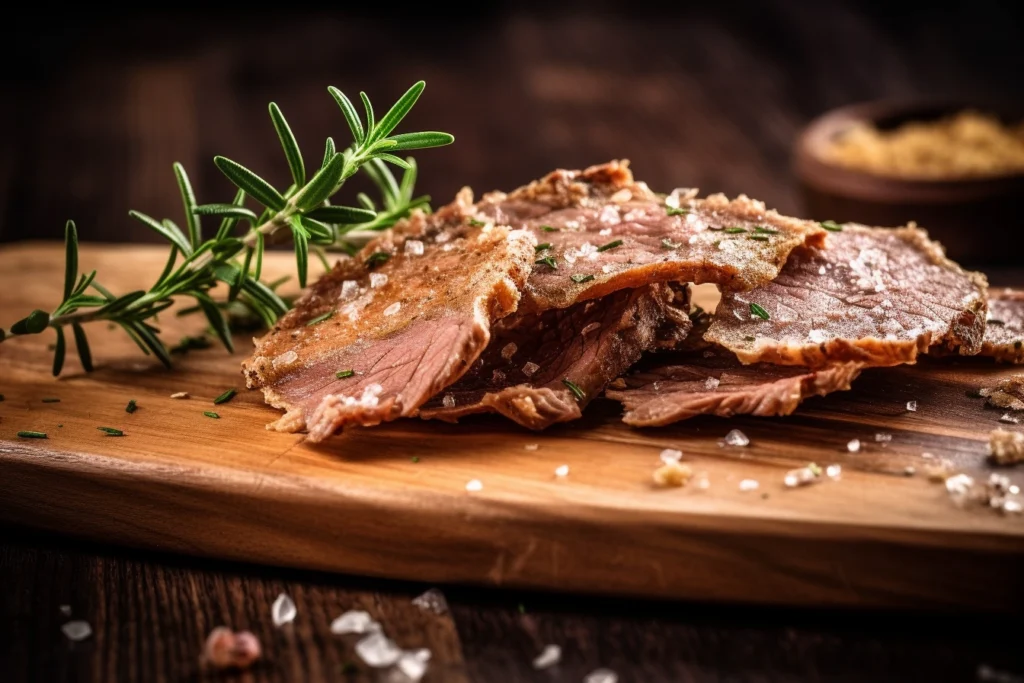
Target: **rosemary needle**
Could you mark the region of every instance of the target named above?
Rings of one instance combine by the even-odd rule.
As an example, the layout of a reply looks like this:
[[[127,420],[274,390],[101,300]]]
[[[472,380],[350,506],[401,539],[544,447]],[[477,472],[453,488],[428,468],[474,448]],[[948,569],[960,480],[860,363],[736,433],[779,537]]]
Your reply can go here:
[[[354,375],[355,371],[351,369],[347,370],[336,371],[335,375],[337,379],[342,379],[350,377]]]
[[[58,403],[62,400],[61,399],[53,397],[46,397],[41,400],[42,403]]]
[[[135,399],[131,399],[127,404],[125,410],[128,414],[134,413],[137,409],[137,403]]]
[[[109,427],[97,427],[98,430],[104,432],[108,435],[117,437],[124,436],[124,432],[118,429]]]
[[[602,252],[610,250],[618,247],[623,244],[623,240],[619,239],[608,243],[601,246],[597,248],[597,252]]]
[[[220,419],[220,417],[218,413],[210,411],[205,411],[204,410],[203,415],[209,418],[216,419]]]
[[[582,275],[584,274],[574,274],[569,277],[572,281],[579,284],[594,280],[595,276],[592,274]]]
[[[325,321],[333,317],[335,312],[333,310],[315,317],[306,322],[306,326],[312,326]]]
[[[17,436],[21,438],[46,439],[48,438],[46,433],[34,431],[17,431]]]
[[[234,398],[236,394],[236,390],[232,388],[226,391],[214,399],[213,402],[216,405],[222,404],[227,402]]]
[[[770,319],[769,313],[762,307],[754,302],[750,302],[749,306],[751,314],[760,318],[766,321]]]
[[[581,388],[573,382],[567,378],[563,378],[562,382],[570,391],[574,396],[577,402],[582,400],[585,398],[585,394]]]

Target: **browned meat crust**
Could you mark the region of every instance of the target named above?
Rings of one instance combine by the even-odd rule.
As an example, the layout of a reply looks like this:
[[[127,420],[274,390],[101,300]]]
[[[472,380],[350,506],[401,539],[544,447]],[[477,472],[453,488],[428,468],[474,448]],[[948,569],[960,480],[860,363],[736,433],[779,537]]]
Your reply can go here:
[[[1000,361],[1011,363],[1024,363],[1024,290],[1001,289],[989,293],[989,318],[980,355],[992,357]]]
[[[284,431],[308,430],[310,441],[320,441],[347,425],[372,425],[413,414],[428,398],[461,377],[489,342],[492,322],[514,311],[534,257],[534,242],[531,234],[494,225],[480,226],[470,222],[471,195],[464,191],[454,203],[429,216],[417,215],[367,245],[357,257],[342,260],[307,292],[300,302],[267,335],[257,340],[254,355],[243,364],[248,386],[262,388],[267,402],[288,412],[271,427]],[[390,255],[383,264],[370,255],[381,253]],[[331,313],[330,319],[313,323],[320,316]]]
[[[926,231],[914,228],[888,229],[849,225],[841,232],[829,234],[827,249],[796,249],[777,279],[748,293],[725,293],[706,338],[733,351],[745,363],[764,362],[819,367],[837,362],[857,362],[875,367],[915,362],[918,353],[940,346],[969,356],[980,352],[985,329],[987,283],[983,274],[967,272],[945,257],[941,245],[928,239]],[[755,304],[770,317],[767,321],[758,316]]]
[[[661,426],[703,414],[710,414],[727,417],[739,414],[770,416],[791,414],[805,398],[850,389],[850,384],[859,374],[863,366],[858,363],[840,363],[817,370],[791,366],[781,366],[764,363],[743,366],[733,355],[720,351],[708,351],[703,354],[676,354],[654,357],[652,367],[624,378],[625,389],[608,389],[607,397],[623,402],[626,412],[622,420],[633,426]]]
[[[587,403],[604,390],[606,384],[638,360],[642,352],[658,344],[657,332],[666,319],[667,311],[673,311],[677,293],[662,284],[637,289],[619,291],[605,297],[539,313],[516,314],[496,323],[491,343],[478,362],[462,379],[440,395],[433,398],[420,412],[421,417],[453,421],[474,413],[497,412],[530,429],[542,429],[555,423],[578,419]],[[673,340],[681,337],[688,328],[689,319],[672,312],[677,322]],[[576,395],[565,380],[579,389],[581,395]]]
[[[747,290],[774,279],[794,246],[823,244],[825,232],[817,223],[786,217],[744,196],[731,201],[721,194],[695,200],[692,193],[676,191],[667,197],[655,194],[643,183],[634,181],[627,162],[617,161],[579,171],[558,170],[511,193],[491,192],[476,206],[477,219],[533,230],[539,244],[551,245],[538,251],[538,258],[552,261],[536,265],[524,295],[522,310],[542,310],[567,307],[582,300],[605,296],[613,291],[669,281],[711,283],[730,290]]]

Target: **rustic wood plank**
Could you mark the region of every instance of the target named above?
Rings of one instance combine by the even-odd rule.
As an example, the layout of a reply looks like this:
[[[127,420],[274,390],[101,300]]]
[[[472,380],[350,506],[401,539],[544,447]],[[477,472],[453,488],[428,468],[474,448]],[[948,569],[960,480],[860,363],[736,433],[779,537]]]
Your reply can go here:
[[[1024,548],[1024,524],[983,509],[957,509],[941,487],[901,473],[927,450],[985,477],[985,436],[999,416],[964,393],[1013,370],[988,363],[967,361],[869,372],[856,391],[813,401],[791,419],[699,419],[664,429],[632,430],[619,423],[614,404],[597,405],[582,421],[537,435],[492,418],[466,421],[461,427],[408,419],[373,429],[353,430],[321,446],[306,445],[302,436],[264,431],[276,414],[252,391],[216,408],[221,420],[202,416],[222,390],[240,386],[238,363],[248,346],[240,339],[234,358],[218,349],[189,353],[169,372],[140,356],[130,341],[99,325],[93,343],[98,370],[84,376],[71,361],[61,380],[50,378],[46,336],[12,340],[0,347],[5,400],[0,406],[0,462],[3,472],[0,519],[19,520],[92,538],[192,554],[396,578],[642,595],[797,604],[936,605],[999,608],[1022,597],[1014,566]],[[0,318],[13,319],[21,309],[47,305],[59,295],[58,250],[55,245],[24,245],[0,252]],[[99,267],[108,287],[123,290],[140,286],[162,261],[161,249],[134,248],[83,249],[82,267]],[[652,490],[650,476],[661,447],[678,447],[712,482],[710,491]],[[809,461],[844,464],[844,479],[790,492],[781,485],[784,470]],[[200,321],[163,316],[167,337],[200,331]],[[735,426],[753,439],[748,449],[722,448],[719,440]],[[49,440],[24,440],[13,436],[20,429],[45,431]],[[737,483],[748,477],[763,483],[756,494],[740,492]],[[288,254],[268,260],[269,273],[291,267]],[[843,447],[854,436],[866,442],[862,454],[850,455]],[[471,478],[484,481],[484,491],[472,494],[463,488]],[[124,438],[106,437],[97,426],[124,428]],[[894,434],[888,447],[873,442],[877,430]],[[569,463],[570,477],[558,481],[552,470]],[[123,408],[134,397],[140,409],[129,416]],[[903,409],[911,398],[920,402],[916,414]],[[169,399],[177,391],[189,391],[191,400]]]

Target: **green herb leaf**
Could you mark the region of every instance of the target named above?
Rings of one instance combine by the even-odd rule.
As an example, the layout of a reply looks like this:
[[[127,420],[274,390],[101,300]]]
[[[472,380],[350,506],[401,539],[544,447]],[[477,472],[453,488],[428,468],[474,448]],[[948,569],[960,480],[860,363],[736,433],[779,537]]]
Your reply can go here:
[[[770,241],[770,237],[767,235],[756,234],[752,235],[749,235],[747,239],[757,241],[766,242]]]
[[[200,307],[210,326],[221,342],[228,351],[233,353],[234,349],[232,335],[227,320],[218,306],[208,295],[198,292],[194,292],[193,294],[197,303]]]
[[[535,261],[535,264],[542,265],[546,265],[553,269],[558,269],[557,263],[553,257],[548,256],[542,258]]]
[[[821,227],[828,231],[833,232],[839,232],[843,230],[842,225],[832,220],[828,220],[820,222]]]
[[[310,181],[295,199],[295,204],[299,211],[306,212],[319,206],[334,193],[341,179],[345,163],[344,155],[336,154]]]
[[[312,326],[330,319],[334,316],[335,312],[333,310],[317,316],[313,318],[306,322],[305,326]]]
[[[257,215],[252,211],[244,207],[238,206],[234,204],[208,204],[194,207],[196,214],[201,215],[231,217],[249,220],[251,224],[255,225],[257,220]]]
[[[602,252],[610,250],[618,247],[623,244],[623,240],[619,239],[603,245],[597,248],[597,252]]]
[[[118,429],[109,427],[97,427],[98,430],[104,432],[109,436],[115,436],[117,437],[124,436],[124,432]]]
[[[336,371],[335,375],[337,379],[343,379],[351,377],[355,375],[355,371],[350,369],[346,370]]]
[[[486,225],[486,222],[471,218],[468,222],[471,227],[482,227]]]
[[[360,98],[364,108],[366,119],[367,129],[367,137],[376,125],[375,123],[374,110],[370,101],[365,92],[360,91]],[[366,137],[365,136],[363,142],[373,142]]]
[[[428,131],[420,132],[400,134],[389,137],[388,139],[397,143],[390,151],[409,150],[431,148],[449,145],[454,142],[454,136],[447,133]]]
[[[36,309],[25,318],[14,323],[11,327],[11,332],[18,335],[31,334],[38,334],[44,331],[48,327],[50,320],[50,315],[45,311]]]
[[[418,456],[412,456],[410,459],[412,463],[419,463],[420,461],[420,457]]]
[[[541,224],[540,229],[545,232],[553,232],[560,231],[560,229],[549,225],[542,225]]]
[[[356,143],[362,143],[365,137],[365,132],[361,121],[351,101],[337,88],[333,86],[329,86],[328,91],[340,107]]]
[[[586,396],[580,387],[573,382],[567,378],[563,378],[562,382],[570,391],[574,396],[577,402],[584,400]]]
[[[236,390],[232,388],[226,391],[214,399],[213,402],[216,406],[227,402],[234,398],[236,394]]]
[[[770,319],[770,316],[766,310],[762,307],[754,302],[750,302],[749,306],[751,314],[762,319],[766,321]]]
[[[275,211],[280,211],[285,207],[286,201],[283,196],[266,181],[247,168],[225,157],[215,156],[214,163],[229,180],[248,195],[263,205]]]
[[[535,248],[535,254],[540,252],[551,248],[551,243],[544,243],[538,244]]]
[[[190,245],[193,250],[198,248],[202,241],[200,220],[195,213],[196,202],[193,190],[186,172],[182,164],[175,162],[173,168],[182,198]]]
[[[666,206],[666,214],[669,216],[674,216],[690,214],[691,210],[687,208],[681,208]]]
[[[586,275],[580,274],[574,274],[569,277],[572,281],[578,284],[587,282],[595,279],[595,276],[591,274]]]
[[[404,93],[367,136],[368,142],[373,143],[390,135],[412,108],[420,96],[425,87],[425,81],[418,81]],[[373,115],[368,113],[368,119]],[[368,103],[368,98],[363,100]]]
[[[217,233],[216,240],[220,241],[228,237],[240,218],[233,216],[225,216],[220,225]],[[241,208],[244,202],[246,195],[245,190],[238,190],[232,203],[233,206]],[[252,224],[258,223],[258,219],[252,222]]]
[[[271,102],[268,107],[271,119],[279,138],[289,166],[292,177],[296,186],[300,187],[305,184],[306,178],[305,169],[300,149],[294,135],[280,109],[276,103]]]
[[[723,230],[728,234],[733,234],[746,233],[747,231],[745,228],[736,226],[738,227],[728,227]]]
[[[75,285],[78,278],[78,243],[77,230],[74,221],[68,220],[66,224],[65,233],[65,273],[63,301],[67,301],[72,294]]]
[[[180,251],[184,255],[190,255],[193,251],[189,242],[177,227],[171,222],[159,222],[144,213],[132,210],[129,215],[142,223],[166,239]]]
[[[339,206],[323,206],[314,209],[304,215],[310,218],[332,224],[356,224],[365,223],[374,220],[377,215],[375,211],[355,207]]]
[[[34,431],[17,431],[17,436],[21,438],[44,439],[48,438],[46,433]]]
[[[762,234],[774,235],[779,233],[779,230],[772,229],[762,226],[755,226],[754,231],[755,233]]]
[[[63,328],[55,326],[56,338],[55,352],[52,369],[52,373],[54,377],[59,376],[63,366],[66,354],[66,343]]]
[[[308,269],[308,234],[305,228],[302,224],[299,216],[292,216],[290,220],[292,227],[292,233],[297,266],[297,276],[300,287],[306,288]]]
[[[134,398],[128,401],[124,412],[131,414],[137,411],[137,402]]]
[[[661,242],[661,247],[667,249],[676,249],[681,246],[681,243],[673,242],[669,238],[664,238]]]
[[[757,339],[753,336],[745,336],[743,341],[749,342],[753,342]]]
[[[364,262],[367,267],[371,269],[375,268],[377,266],[387,262],[391,257],[390,253],[386,252],[374,252]]]
[[[209,418],[216,419],[220,419],[220,417],[218,413],[210,411],[205,411],[204,410],[203,415]]]

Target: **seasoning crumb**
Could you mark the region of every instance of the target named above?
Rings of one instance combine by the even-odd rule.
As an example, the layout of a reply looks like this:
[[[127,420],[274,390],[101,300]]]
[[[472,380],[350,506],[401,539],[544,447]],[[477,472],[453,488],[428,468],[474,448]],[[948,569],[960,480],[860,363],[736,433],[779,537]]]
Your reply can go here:
[[[757,480],[749,479],[745,479],[739,482],[739,490],[744,492],[753,491],[759,488],[759,483]]]
[[[917,401],[908,401],[906,405],[906,410],[909,412],[916,412],[918,408],[918,404]]]
[[[500,353],[503,359],[509,362],[513,356],[514,356],[518,349],[517,345],[513,342],[508,342],[502,349]]]
[[[720,385],[720,379],[712,377],[708,377],[705,382],[705,389],[709,391],[713,391],[717,389]]]
[[[530,377],[537,372],[541,367],[535,363],[531,362],[527,362],[522,368],[523,375]]]
[[[482,490],[483,486],[482,482],[477,479],[472,479],[465,485],[465,489],[470,492],[477,492]]]
[[[413,605],[425,611],[433,612],[438,615],[444,614],[448,611],[448,607],[446,599],[442,592],[436,588],[431,588],[415,598],[411,601]]]
[[[208,667],[216,670],[234,669],[247,669],[262,656],[261,646],[256,636],[249,631],[235,632],[225,626],[218,626],[211,631],[206,640],[201,661]]]
[[[821,472],[821,468],[812,462],[807,466],[789,471],[784,477],[783,483],[788,488],[792,488],[809,485],[816,482],[820,476]]]
[[[557,467],[554,472],[556,477],[563,478],[569,475],[569,465],[564,464]]]
[[[847,446],[847,450],[852,453],[858,453],[861,449],[861,443],[859,439],[853,439],[848,442]]]
[[[451,408],[455,407],[456,403],[454,395],[450,393],[444,395],[442,401],[442,405],[446,408]]]
[[[583,683],[618,683],[618,675],[612,670],[605,668],[599,668],[589,673],[584,679]]]
[[[397,662],[403,653],[401,649],[381,632],[374,632],[361,639],[355,646],[356,654],[368,665],[375,668],[382,668],[391,666]]]
[[[414,651],[407,651],[402,653],[396,665],[397,670],[404,676],[404,681],[409,681],[415,683],[421,680],[427,671],[428,663],[431,658],[431,652],[424,647]]]
[[[418,456],[412,456],[410,459],[411,462],[415,464],[420,462],[420,457]]]
[[[293,621],[297,614],[297,609],[293,600],[286,593],[281,593],[273,603],[271,613],[273,622],[276,627],[280,627]]]
[[[169,398],[176,399],[186,399],[190,398],[190,393],[182,391],[184,392],[179,392],[171,394]]]
[[[135,399],[132,399],[128,401],[124,412],[131,414],[137,411],[137,403]]]
[[[710,482],[708,474],[702,471],[695,474],[693,480],[693,486],[700,490],[706,490],[710,488]]]
[[[220,419],[220,417],[218,413],[211,411],[204,411],[203,414],[205,416],[212,419]]]
[[[62,615],[66,617],[70,617],[72,613],[72,609],[70,605],[65,604],[59,606],[59,610]]]
[[[1009,414],[1010,413],[1005,413],[1000,417],[999,421],[1003,423],[1014,424],[1020,424],[1020,419]]]
[[[533,660],[533,669],[540,670],[546,669],[559,663],[561,659],[561,647],[553,644],[547,644],[540,654]]]
[[[825,473],[830,479],[837,480],[841,478],[842,470],[841,466],[837,464],[833,464],[826,467]]]
[[[882,443],[886,444],[892,441],[892,435],[888,433],[880,432],[875,434],[875,442]]]
[[[931,464],[925,467],[925,473],[929,480],[933,482],[945,482],[948,478],[954,474],[955,469],[953,463],[946,459],[941,459],[935,464]]]
[[[725,444],[738,447],[747,447],[750,443],[749,438],[741,431],[737,429],[732,429],[726,436],[724,440]]]
[[[529,451],[537,451],[539,447],[539,444],[535,443],[531,443],[529,444],[525,444],[524,446],[524,450]]]
[[[904,470],[904,475],[910,477],[914,476],[916,473],[916,468],[912,466],[907,466]]]
[[[372,618],[368,612],[360,610],[350,610],[345,612],[333,620],[330,626],[331,633],[337,635],[363,634],[380,631],[381,629],[380,624]]]
[[[653,480],[656,485],[662,487],[680,487],[685,485],[689,481],[692,476],[692,470],[689,465],[672,460],[670,460],[653,471]]]
[[[1008,431],[1000,428],[989,433],[989,452],[996,463],[1003,465],[1009,465],[1024,462],[1024,433]]]
[[[124,436],[124,432],[119,429],[108,427],[97,427],[98,430],[103,432],[109,436],[113,436],[117,437]]]
[[[963,473],[946,478],[945,485],[951,499],[958,506],[962,506],[966,501],[974,484],[974,479]]]
[[[92,629],[88,622],[81,620],[74,620],[66,623],[60,628],[68,639],[74,642],[85,640],[92,635]]]
[[[683,455],[682,451],[675,449],[665,448],[660,453],[660,458],[663,463],[667,464],[680,461]]]

